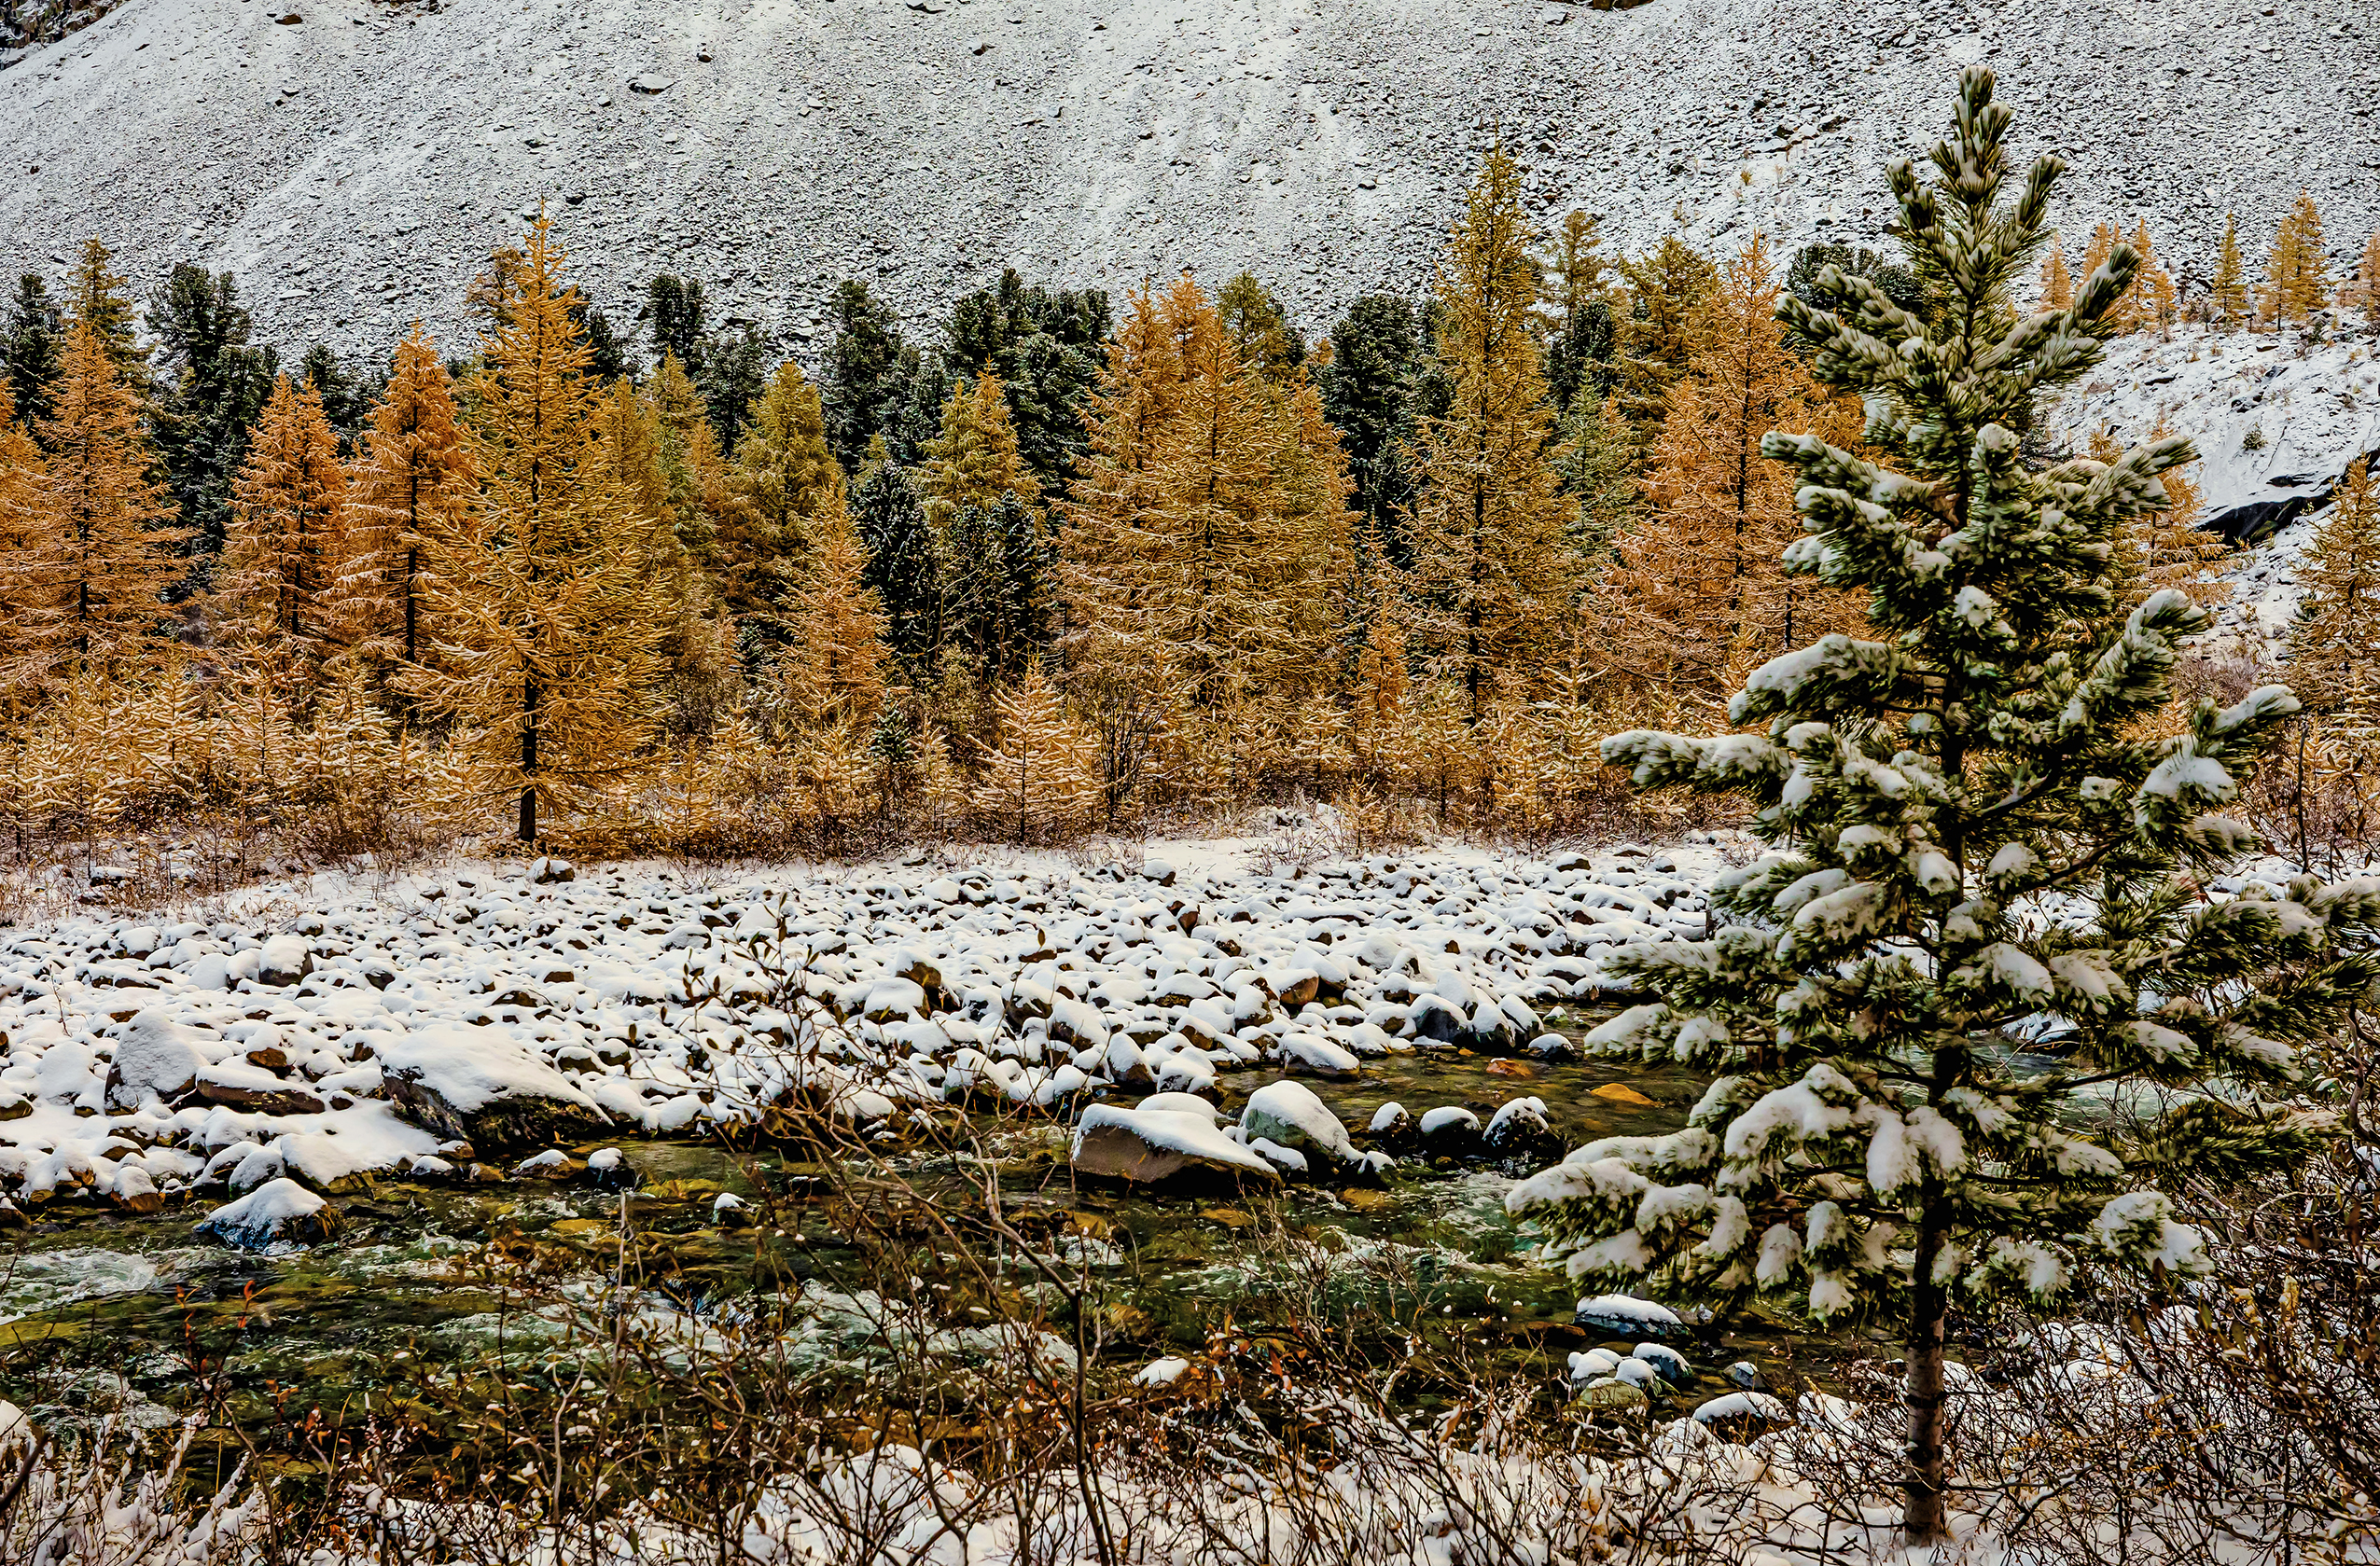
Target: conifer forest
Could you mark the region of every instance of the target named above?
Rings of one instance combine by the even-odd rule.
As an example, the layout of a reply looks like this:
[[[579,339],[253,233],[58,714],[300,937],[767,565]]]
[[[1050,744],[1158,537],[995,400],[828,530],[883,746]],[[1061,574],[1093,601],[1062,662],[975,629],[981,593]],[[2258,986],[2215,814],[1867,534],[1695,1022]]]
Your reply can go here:
[[[2380,229],[2316,198],[2190,216],[2179,239],[2069,171],[2078,135],[1983,63],[1945,63],[1930,118],[1837,198],[1883,215],[1873,231],[1631,221],[1546,199],[1526,138],[1492,126],[1442,166],[1442,219],[1406,269],[1306,312],[1296,277],[964,261],[941,304],[855,272],[799,335],[695,267],[652,271],[626,304],[556,201],[522,210],[465,289],[378,342],[214,268],[104,243],[7,256],[0,351],[0,1560],[37,1566],[2177,1566],[2380,1562]],[[33,19],[28,58],[170,2]]]

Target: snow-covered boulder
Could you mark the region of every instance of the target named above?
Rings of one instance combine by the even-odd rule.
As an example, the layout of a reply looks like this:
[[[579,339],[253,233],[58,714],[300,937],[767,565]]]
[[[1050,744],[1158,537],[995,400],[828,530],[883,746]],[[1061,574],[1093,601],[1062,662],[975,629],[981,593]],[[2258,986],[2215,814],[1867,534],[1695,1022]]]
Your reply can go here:
[[[144,1007],[119,1031],[106,1085],[107,1106],[114,1111],[136,1109],[151,1096],[168,1104],[191,1091],[205,1060],[197,1046],[199,1034],[158,1006]]]
[[[382,1050],[381,1066],[387,1094],[416,1125],[446,1138],[467,1141],[480,1150],[578,1141],[608,1122],[600,1106],[534,1048],[501,1028],[466,1023],[438,1024],[403,1035]]]
[[[1427,1111],[1418,1122],[1418,1135],[1423,1152],[1429,1157],[1467,1157],[1475,1156],[1482,1147],[1482,1125],[1477,1114],[1461,1105],[1444,1105]]]
[[[1558,1159],[1565,1151],[1561,1137],[1552,1127],[1545,1103],[1539,1097],[1525,1097],[1510,1100],[1497,1109],[1481,1136],[1488,1154],[1496,1158],[1525,1158],[1539,1161]]]
[[[1675,1312],[1658,1303],[1617,1293],[1580,1299],[1573,1318],[1576,1324],[1588,1330],[1621,1337],[1642,1337],[1655,1340],[1682,1336],[1687,1328]]]
[[[1271,1163],[1218,1128],[1211,1108],[1203,1114],[1184,1108],[1148,1108],[1146,1102],[1136,1110],[1107,1104],[1090,1105],[1077,1124],[1069,1158],[1077,1172],[1148,1184],[1192,1174],[1272,1185],[1281,1176]]]
[[[265,941],[257,960],[255,978],[259,985],[281,987],[294,985],[313,972],[313,954],[305,936],[285,933]]]
[[[1260,1137],[1282,1147],[1309,1153],[1333,1167],[1352,1165],[1360,1157],[1342,1123],[1320,1099],[1301,1084],[1284,1080],[1257,1088],[1243,1109],[1240,1125],[1244,1138],[1251,1146]]]
[[[339,1224],[339,1211],[328,1201],[292,1180],[280,1177],[214,1211],[195,1227],[236,1248],[259,1249],[281,1243],[311,1243],[329,1239]]]

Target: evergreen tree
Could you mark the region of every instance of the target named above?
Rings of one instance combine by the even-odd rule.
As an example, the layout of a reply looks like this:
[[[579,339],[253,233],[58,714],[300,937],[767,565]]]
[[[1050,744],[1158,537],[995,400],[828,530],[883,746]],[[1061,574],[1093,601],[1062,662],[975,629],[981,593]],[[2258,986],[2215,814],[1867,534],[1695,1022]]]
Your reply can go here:
[[[165,616],[161,595],[178,574],[172,550],[183,535],[169,525],[174,511],[165,487],[147,477],[153,457],[142,435],[140,403],[104,336],[79,319],[68,327],[62,371],[53,388],[53,412],[37,432],[47,461],[33,505],[30,546],[11,561],[8,597],[18,607],[14,655],[1,685],[29,689],[79,673],[118,672],[139,658]]]
[[[0,341],[0,366],[5,366],[8,392],[17,415],[29,429],[38,429],[51,412],[50,392],[63,371],[64,330],[61,314],[39,274],[21,274]]]
[[[299,375],[319,401],[324,415],[335,436],[342,457],[352,455],[376,401],[376,391],[347,367],[335,350],[323,343],[311,344],[299,362]]]
[[[2065,259],[2058,237],[2053,233],[2049,252],[2042,265],[2039,298],[2043,310],[2061,311],[2071,309],[2073,300],[2073,284],[2070,271]]]
[[[2314,709],[2367,741],[2380,737],[2380,488],[2360,457],[2350,465],[2334,496],[2331,513],[2315,534],[2298,575],[2303,592],[2291,638],[2292,680]]]
[[[1642,512],[1639,457],[1632,435],[1611,398],[1579,397],[1561,422],[1553,461],[1562,491],[1576,507],[1569,530],[1570,549],[1591,582],[1609,571],[1617,560],[1616,547],[1635,524]]]
[[[125,278],[112,270],[113,253],[94,237],[83,245],[69,287],[70,320],[92,331],[118,374],[146,408],[151,392],[146,353],[136,340],[137,310]]]
[[[1038,651],[1046,631],[1047,561],[1036,512],[1021,495],[1010,490],[990,505],[965,504],[952,520],[937,575],[941,589],[937,622],[948,644],[972,656],[987,683],[996,685],[1021,669],[1025,659]]]
[[[599,446],[591,438],[599,390],[587,375],[589,351],[571,321],[561,252],[541,217],[532,230],[471,390],[467,450],[483,484],[480,515],[472,529],[440,544],[428,594],[435,645],[403,684],[429,711],[454,723],[472,794],[516,798],[519,839],[534,842],[553,811],[617,782],[637,765],[652,729],[651,687],[664,620],[633,542],[636,521],[629,495],[599,471]]]
[[[704,367],[704,350],[708,336],[703,285],[698,281],[683,280],[673,274],[661,272],[648,283],[647,310],[656,358],[674,357],[689,379],[700,376]]]
[[[1383,536],[1390,552],[1402,557],[1401,522],[1413,485],[1402,456],[1412,435],[1413,388],[1417,363],[1427,353],[1411,301],[1390,294],[1358,297],[1332,330],[1329,358],[1315,377],[1326,416],[1341,436],[1354,484],[1354,507],[1365,525]]]
[[[1226,282],[1218,291],[1215,302],[1224,330],[1231,337],[1241,360],[1275,382],[1285,381],[1306,362],[1308,348],[1279,299],[1252,274],[1243,270]]]
[[[606,313],[581,296],[573,306],[572,318],[589,353],[589,375],[599,382],[635,379],[642,373],[629,340],[619,333]]]
[[[458,423],[453,387],[430,339],[417,323],[396,350],[390,374],[372,415],[350,484],[349,500],[356,558],[369,572],[354,589],[359,631],[379,658],[394,658],[408,665],[418,662],[431,629],[424,623],[431,561],[459,556],[462,536],[470,525],[478,478]]]
[[[1925,314],[1926,303],[1924,287],[1912,269],[1893,262],[1872,250],[1841,243],[1822,243],[1804,246],[1796,252],[1786,275],[1785,289],[1811,303],[1816,301],[1816,277],[1830,264],[1845,273],[1859,275],[1879,285],[1897,306],[1914,314]]]
[[[285,706],[302,711],[330,658],[355,639],[348,610],[353,544],[348,526],[346,473],[339,462],[336,435],[310,384],[296,386],[280,375],[256,427],[235,484],[231,517],[213,596],[214,640],[243,654]]]
[[[1756,672],[1732,703],[1733,733],[1708,740],[1635,730],[1604,742],[1640,784],[1750,795],[1772,852],[1720,883],[1713,935],[1648,947],[1621,963],[1657,996],[1589,1035],[1595,1051],[1688,1061],[1718,1077],[1680,1132],[1594,1142],[1509,1195],[1579,1274],[1732,1306],[1751,1296],[1831,1325],[1896,1319],[1905,1346],[1905,1542],[1930,1545],[1948,1533],[1945,1323],[1953,1307],[1994,1296],[2048,1307],[2098,1266],[2172,1278],[2205,1266],[2200,1234],[2177,1220],[2160,1182],[2233,1177],[2302,1155],[2318,1126],[2262,1098],[2380,977],[2380,894],[2310,881],[2209,901],[2201,889],[2254,842],[2222,810],[2296,701],[2271,686],[2225,710],[2204,702],[2178,736],[2143,732],[2166,694],[2178,640],[2208,622],[2182,593],[2162,593],[2118,621],[2109,559],[2130,519],[2163,503],[2157,477],[2190,456],[2178,439],[2037,472],[2020,458],[2014,409],[2089,373],[2103,317],[2132,281],[2137,257],[2120,244],[2067,311],[2015,317],[2007,298],[2039,251],[2059,160],[2040,159],[2013,204],[1999,204],[2007,119],[1986,68],[1963,73],[1955,142],[1936,148],[1930,186],[1905,161],[1889,170],[1907,247],[1938,308],[1922,322],[1862,279],[1825,274],[1826,310],[1780,301],[1823,381],[1866,396],[1873,462],[1811,437],[1773,437],[1766,450],[1799,467],[1808,536],[1790,550],[1794,568],[1872,594],[1877,641],[1833,633]],[[2138,1108],[2123,1118],[2078,1113],[2113,1090]],[[2046,1070],[2011,1063],[2011,1037],[2055,1058]]]
[[[844,473],[857,474],[866,464],[870,445],[883,432],[888,411],[916,367],[917,354],[904,342],[896,315],[874,299],[864,281],[847,280],[837,286],[826,312],[834,332],[819,388],[829,446]]]
[[[1004,271],[997,287],[964,297],[953,308],[943,354],[948,372],[960,376],[996,374],[1003,389],[1023,459],[1045,492],[1064,488],[1087,448],[1082,409],[1098,378],[1111,315],[1104,290],[1052,291],[1027,284],[1011,270]]]
[[[842,506],[843,478],[828,447],[820,394],[793,362],[779,366],[754,409],[738,447],[718,532],[719,574],[714,583],[723,603],[736,615],[780,612],[789,603],[803,558],[824,508]]]
[[[1434,669],[1461,686],[1468,717],[1476,724],[1502,685],[1523,685],[1570,601],[1576,573],[1566,537],[1567,516],[1548,453],[1552,418],[1532,323],[1540,284],[1513,160],[1499,146],[1490,153],[1438,270],[1438,293],[1446,313],[1439,337],[1439,360],[1453,383],[1448,410],[1424,422],[1412,449],[1419,484],[1410,519],[1421,636]]]
[[[771,352],[755,328],[747,325],[739,334],[713,336],[704,345],[702,374],[696,380],[720,450],[732,450],[739,442],[753,408],[765,392],[771,372]]]
[[[250,345],[252,324],[230,273],[213,274],[186,262],[174,268],[155,318],[159,340],[159,364],[167,386],[155,418],[157,446],[184,526],[200,556],[211,558],[222,548],[231,513],[233,481],[246,454],[252,427],[271,395],[279,370],[273,351]]]
[[[2248,298],[2242,260],[2237,242],[2235,217],[2228,212],[2217,265],[2210,287],[2209,304],[2215,318],[2228,331],[2248,316]]]
[[[1648,452],[1666,416],[1670,388],[1686,371],[1692,346],[1692,324],[1717,281],[1716,265],[1673,234],[1647,257],[1619,264],[1630,289],[1630,308],[1619,326],[1621,371],[1617,392],[1619,409],[1636,434],[1639,449]]]
[[[866,553],[865,585],[876,593],[886,614],[890,645],[903,665],[913,672],[928,669],[938,649],[934,642],[940,596],[933,538],[912,471],[881,458],[866,467],[849,497],[849,513]]]

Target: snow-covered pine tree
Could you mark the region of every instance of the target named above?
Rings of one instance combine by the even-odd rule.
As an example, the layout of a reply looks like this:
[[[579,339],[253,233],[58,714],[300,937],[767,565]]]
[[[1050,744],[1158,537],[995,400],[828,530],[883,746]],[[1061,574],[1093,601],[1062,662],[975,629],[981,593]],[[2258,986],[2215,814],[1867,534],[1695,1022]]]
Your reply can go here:
[[[2008,291],[2038,253],[2059,159],[2038,159],[2013,204],[2000,205],[2008,118],[1987,68],[1969,67],[1932,184],[1904,161],[1889,169],[1906,244],[1939,305],[1928,323],[1901,311],[1871,283],[1827,270],[1820,311],[1788,295],[1779,304],[1827,382],[1865,395],[1872,461],[1806,437],[1772,437],[1768,452],[1800,467],[1806,537],[1790,551],[1796,568],[1872,595],[1872,640],[1833,633],[1754,672],[1730,712],[1745,731],[1706,739],[1637,729],[1604,742],[1639,784],[1749,795],[1772,852],[1718,886],[1713,935],[1644,948],[1624,963],[1656,996],[1590,1034],[1594,1050],[1696,1064],[1717,1077],[1679,1132],[1594,1142],[1510,1194],[1577,1275],[1724,1305],[1755,1296],[1831,1324],[1895,1320],[1907,1345],[1906,1537],[1932,1541],[1946,1526],[1945,1319],[1955,1305],[1991,1296],[2053,1305],[2094,1265],[2172,1277],[2202,1266],[2202,1242],[2156,1187],[2171,1172],[2222,1178],[2301,1157],[2323,1123],[2266,1095],[2292,1080],[2298,1046],[2323,1035],[2380,974],[2380,882],[2208,895],[2206,885],[2255,842],[2222,809],[2297,701],[2270,686],[2226,709],[2201,703],[2182,734],[2142,738],[2141,722],[2164,700],[2178,639],[2208,622],[2182,592],[2160,592],[2119,622],[2109,558],[2131,518],[2164,503],[2157,476],[2191,456],[2182,439],[2033,472],[2014,434],[2041,393],[2081,377],[2097,359],[2099,322],[2133,278],[2128,244],[2078,287],[2073,310],[2015,317]],[[2075,1114],[2122,1087],[2164,1089],[2137,1118]],[[2056,1063],[2020,1071],[2010,1056],[2017,1041]]]

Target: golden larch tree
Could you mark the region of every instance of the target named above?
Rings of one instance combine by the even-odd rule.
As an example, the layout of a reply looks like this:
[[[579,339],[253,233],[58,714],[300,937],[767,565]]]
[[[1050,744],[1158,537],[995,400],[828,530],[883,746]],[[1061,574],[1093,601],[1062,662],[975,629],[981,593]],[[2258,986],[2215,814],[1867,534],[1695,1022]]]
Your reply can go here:
[[[864,584],[865,554],[848,514],[842,484],[834,482],[807,525],[811,543],[786,616],[786,642],[777,662],[778,689],[786,715],[802,729],[865,731],[883,709],[886,693],[886,619],[877,592]]]
[[[2125,298],[2131,303],[2130,322],[2135,330],[2168,329],[2178,315],[2178,295],[2172,277],[2156,258],[2145,217],[2136,221],[2136,229],[2131,242],[2140,259],[2136,278]]]
[[[1796,481],[1791,470],[1761,455],[1761,439],[1771,430],[1815,434],[1844,445],[1857,433],[1857,417],[1826,396],[1787,345],[1775,314],[1779,290],[1762,237],[1721,266],[1717,287],[1697,319],[1696,347],[1658,439],[1647,485],[1655,509],[1616,544],[1617,562],[1606,573],[1597,608],[1608,627],[1602,656],[1663,692],[1718,701],[1752,666],[1855,618],[1843,596],[1822,589],[1808,575],[1788,575],[1781,556],[1802,534],[1794,504]]]
[[[415,663],[426,634],[423,620],[429,562],[438,550],[450,548],[469,525],[479,482],[460,427],[452,383],[430,337],[417,322],[396,350],[387,384],[374,408],[348,482],[350,514],[356,616],[372,658]]]
[[[2303,190],[2280,223],[2267,266],[2265,283],[2259,296],[2259,320],[2271,326],[2285,322],[2301,325],[2330,305],[2330,287],[2319,212],[2309,192]]]
[[[2049,251],[2043,261],[2041,272],[2040,305],[2043,310],[2060,311],[2071,308],[2073,297],[2073,282],[2059,239],[2053,234]]]
[[[2375,228],[2361,254],[2357,273],[2360,303],[2368,325],[2380,326],[2380,228]]]
[[[146,353],[138,344],[136,333],[137,309],[129,291],[128,280],[113,269],[113,252],[94,236],[82,245],[67,291],[69,319],[89,328],[99,340],[111,365],[144,409],[152,392]]]
[[[29,543],[11,561],[8,594],[17,605],[14,653],[0,683],[31,688],[83,670],[103,673],[136,660],[166,615],[162,595],[181,572],[172,548],[187,534],[167,524],[175,512],[165,487],[148,478],[153,457],[142,433],[139,402],[98,332],[79,319],[69,326],[51,414],[38,432],[47,458],[32,501]]]
[[[739,437],[718,529],[721,598],[732,614],[783,614],[797,592],[804,562],[826,507],[842,505],[843,477],[828,444],[819,391],[792,361],[777,367]]]
[[[1515,163],[1500,146],[1491,151],[1437,270],[1436,292],[1442,310],[1438,355],[1451,392],[1447,409],[1422,422],[1410,456],[1419,481],[1410,522],[1420,637],[1434,671],[1461,686],[1469,720],[1476,722],[1503,687],[1525,686],[1571,597],[1577,570],[1566,539],[1568,510],[1548,455],[1552,416],[1533,320],[1540,285]]]
[[[727,500],[728,468],[703,399],[685,368],[673,353],[665,352],[644,394],[654,421],[661,467],[667,487],[670,524],[687,556],[714,580],[720,573],[716,524]]]
[[[483,486],[480,523],[441,548],[429,590],[437,644],[405,686],[429,711],[452,721],[470,794],[516,799],[518,838],[536,841],[542,820],[621,780],[641,763],[653,728],[651,686],[664,615],[634,540],[638,523],[630,495],[604,471],[594,429],[600,391],[588,373],[589,353],[569,313],[578,295],[563,279],[564,256],[542,216],[533,228],[472,381],[466,444]]]
[[[959,511],[968,506],[990,506],[1005,493],[1015,492],[1030,506],[1040,503],[1039,486],[1023,464],[1002,382],[989,371],[956,388],[942,409],[939,435],[926,442],[919,481],[924,511],[938,538],[944,538]]]
[[[5,379],[0,379],[0,669],[8,668],[21,647],[28,582],[21,579],[21,569],[30,565],[42,534],[35,511],[43,488],[45,464],[39,446],[17,420],[12,393]],[[0,717],[8,715],[18,691],[11,687],[0,690]]]
[[[302,711],[326,662],[355,639],[344,586],[351,560],[347,474],[339,458],[336,437],[311,383],[296,385],[285,375],[278,377],[250,439],[247,454],[235,481],[232,506],[210,605],[215,643],[244,657],[286,705]]]
[[[1061,838],[1085,826],[1101,798],[1103,784],[1095,741],[1067,712],[1063,697],[1034,660],[1022,679],[997,698],[997,743],[983,756],[980,783],[972,792],[972,803],[993,826],[1025,843]]]
[[[2380,725],[2380,487],[2360,457],[2351,464],[2334,495],[2331,513],[2315,533],[2298,574],[2303,596],[2291,640],[2291,685],[2317,713],[2359,733]]]

